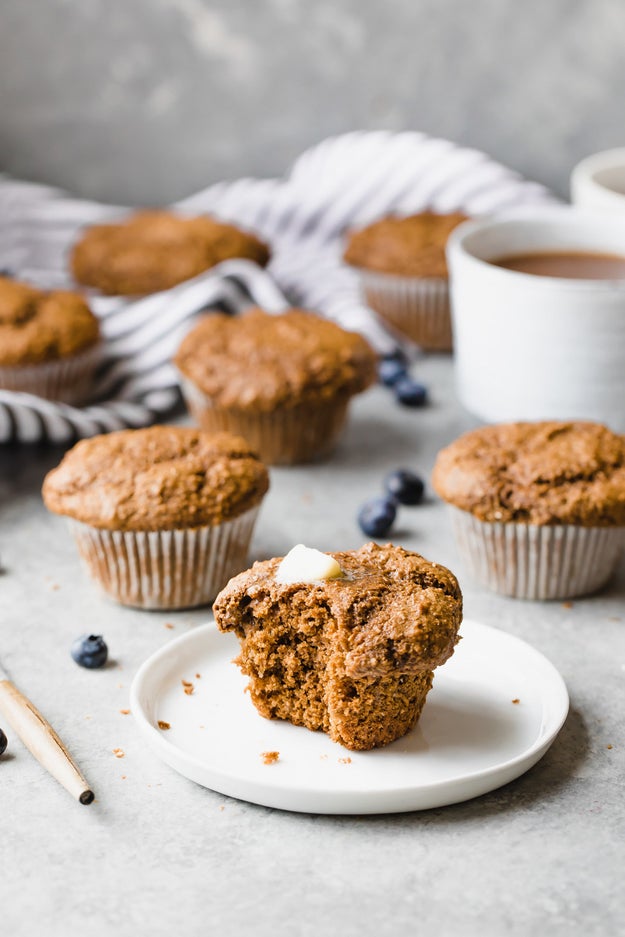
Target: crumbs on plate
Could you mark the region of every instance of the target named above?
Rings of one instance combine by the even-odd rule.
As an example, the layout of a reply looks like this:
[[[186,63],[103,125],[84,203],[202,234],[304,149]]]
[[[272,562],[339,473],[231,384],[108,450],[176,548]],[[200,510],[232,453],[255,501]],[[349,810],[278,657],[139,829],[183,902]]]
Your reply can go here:
[[[158,720],[157,722],[158,728],[165,731],[165,730],[169,730],[171,727],[170,723],[166,721],[162,720]]]
[[[130,714],[130,709],[126,708],[124,708],[119,710],[119,713],[123,715],[127,715]]]
[[[183,679],[181,682],[185,695],[193,695],[194,691],[194,686],[192,682]]]
[[[124,757],[125,756],[125,752],[120,748],[116,748],[112,750],[112,752],[115,757],[119,759]]]
[[[267,751],[260,753],[264,764],[268,765],[277,763],[279,759],[280,753],[277,751]]]
[[[516,705],[517,705],[520,703],[520,699],[518,698],[513,698],[511,702]]]

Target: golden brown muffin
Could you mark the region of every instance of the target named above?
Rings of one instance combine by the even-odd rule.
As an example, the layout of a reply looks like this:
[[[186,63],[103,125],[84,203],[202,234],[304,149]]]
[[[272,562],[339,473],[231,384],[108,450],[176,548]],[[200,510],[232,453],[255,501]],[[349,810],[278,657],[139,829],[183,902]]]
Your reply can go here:
[[[99,338],[99,328],[98,321],[82,297],[75,293],[67,291],[44,291],[5,277],[0,277],[0,367],[16,367],[52,361],[73,356],[96,344]]]
[[[27,393],[70,404],[81,404],[88,398],[99,355],[99,322],[80,295],[67,291],[45,291],[5,277],[0,277],[0,389]]]
[[[625,438],[598,424],[586,422],[551,422],[523,422],[490,426],[467,433],[439,453],[433,473],[433,487],[448,502],[457,545],[468,573],[484,586],[502,594],[525,599],[563,599],[594,593],[611,578],[625,545]]]
[[[145,429],[120,431],[80,441],[64,457],[60,465],[45,477],[42,496],[48,509],[101,529],[116,530],[170,530],[215,525],[244,512],[259,503],[268,488],[268,476],[265,467],[243,439],[227,434],[212,435],[192,428],[168,426],[155,426]]]
[[[625,525],[625,437],[614,433],[604,426],[588,422],[523,422],[484,427],[465,434],[439,453],[433,473],[433,487],[444,500],[484,521],[493,522],[523,522],[535,525],[571,524],[587,527],[615,527]]]
[[[448,272],[445,257],[445,247],[451,231],[468,218],[463,213],[438,214],[428,211],[406,217],[387,217],[349,235],[344,257],[345,261],[353,266],[383,273],[412,277],[447,278]]]
[[[289,463],[318,458],[332,448],[342,428],[351,397],[367,388],[376,380],[376,354],[363,338],[309,312],[293,309],[281,315],[272,315],[259,309],[254,309],[237,318],[215,313],[205,317],[184,339],[174,361],[183,377],[183,387],[191,412],[205,429],[238,432],[246,438],[268,463]]]
[[[44,480],[43,499],[49,510],[69,517],[80,554],[90,574],[106,593],[121,603],[144,608],[167,609],[191,607],[210,603],[226,582],[246,565],[248,548],[260,502],[268,488],[268,472],[244,440],[227,434],[213,435],[189,428],[157,426],[146,429],[122,431],[85,440],[77,444]]]
[[[250,233],[207,216],[185,217],[166,211],[141,211],[119,223],[97,225],[87,229],[72,251],[70,261],[73,275],[78,283],[98,289],[105,294],[144,295],[167,289],[196,276],[223,261],[235,258],[249,259],[264,267],[268,263],[270,255],[267,245]]]
[[[451,351],[453,342],[445,248],[450,232],[467,217],[459,213],[440,215],[429,212],[402,218],[391,216],[350,234],[343,259],[357,271],[364,300],[393,330],[427,351]]]
[[[284,719],[312,730],[322,730],[348,749],[365,750],[388,744],[410,730],[420,715],[435,669],[452,655],[462,617],[462,596],[456,579],[450,571],[398,546],[369,544],[359,550],[331,554],[341,567],[345,577],[312,582],[283,584],[277,577],[281,558],[258,562],[229,582],[213,604],[219,630],[235,632],[242,647],[236,662],[250,679],[249,692],[256,708],[264,717]]]

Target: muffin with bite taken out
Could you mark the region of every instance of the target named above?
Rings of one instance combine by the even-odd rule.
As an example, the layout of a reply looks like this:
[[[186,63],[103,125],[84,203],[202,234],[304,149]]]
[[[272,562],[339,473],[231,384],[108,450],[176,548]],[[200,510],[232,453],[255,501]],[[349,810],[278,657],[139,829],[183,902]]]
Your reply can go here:
[[[321,730],[349,750],[367,750],[388,744],[406,734],[416,723],[433,682],[433,671],[453,654],[462,618],[462,597],[456,578],[444,567],[400,547],[370,543],[358,550],[326,554],[298,545],[286,557],[259,562],[230,581],[215,600],[214,613],[219,630],[235,632],[242,646],[236,662],[250,679],[248,689],[252,701],[263,717],[287,720],[314,731]]]

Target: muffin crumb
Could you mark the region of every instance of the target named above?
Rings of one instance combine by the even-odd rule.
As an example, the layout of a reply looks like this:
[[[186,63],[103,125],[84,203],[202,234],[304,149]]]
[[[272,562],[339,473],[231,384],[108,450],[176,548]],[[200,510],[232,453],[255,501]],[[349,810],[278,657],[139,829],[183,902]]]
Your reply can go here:
[[[171,728],[171,724],[169,722],[162,720],[158,720],[157,722],[158,728],[164,731],[168,730]]]
[[[277,751],[267,751],[261,753],[261,756],[265,765],[275,764],[279,761],[280,753]]]

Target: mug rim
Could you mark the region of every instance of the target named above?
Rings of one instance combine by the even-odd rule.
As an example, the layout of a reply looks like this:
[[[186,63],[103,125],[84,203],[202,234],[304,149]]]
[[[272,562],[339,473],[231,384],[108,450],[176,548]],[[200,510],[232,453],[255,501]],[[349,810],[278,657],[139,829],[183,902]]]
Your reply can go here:
[[[598,174],[607,170],[622,168],[625,175],[625,147],[615,147],[589,155],[576,164],[571,173],[571,186],[582,184],[598,189],[602,194],[607,194],[617,202],[621,202],[625,208],[625,194],[603,183],[596,178]]]
[[[503,229],[513,229],[516,224],[526,228],[534,224],[538,228],[559,221],[569,226],[571,222],[596,226],[602,233],[608,228],[622,229],[625,246],[625,218],[613,217],[600,212],[583,209],[568,205],[558,205],[537,211],[535,207],[517,210],[466,221],[452,231],[447,241],[446,254],[450,268],[458,257],[490,275],[507,278],[514,282],[544,289],[562,288],[602,291],[612,291],[625,288],[625,276],[607,279],[557,277],[519,271],[499,266],[473,252],[466,242],[471,237],[484,231]],[[577,248],[580,252],[591,251],[591,246]],[[605,247],[598,246],[595,250],[607,252]],[[547,252],[550,248],[535,248]],[[500,256],[506,256],[506,251],[502,250]],[[557,252],[558,246],[554,245],[553,250]],[[625,248],[622,255],[625,260]],[[453,286],[453,273],[451,280]]]

